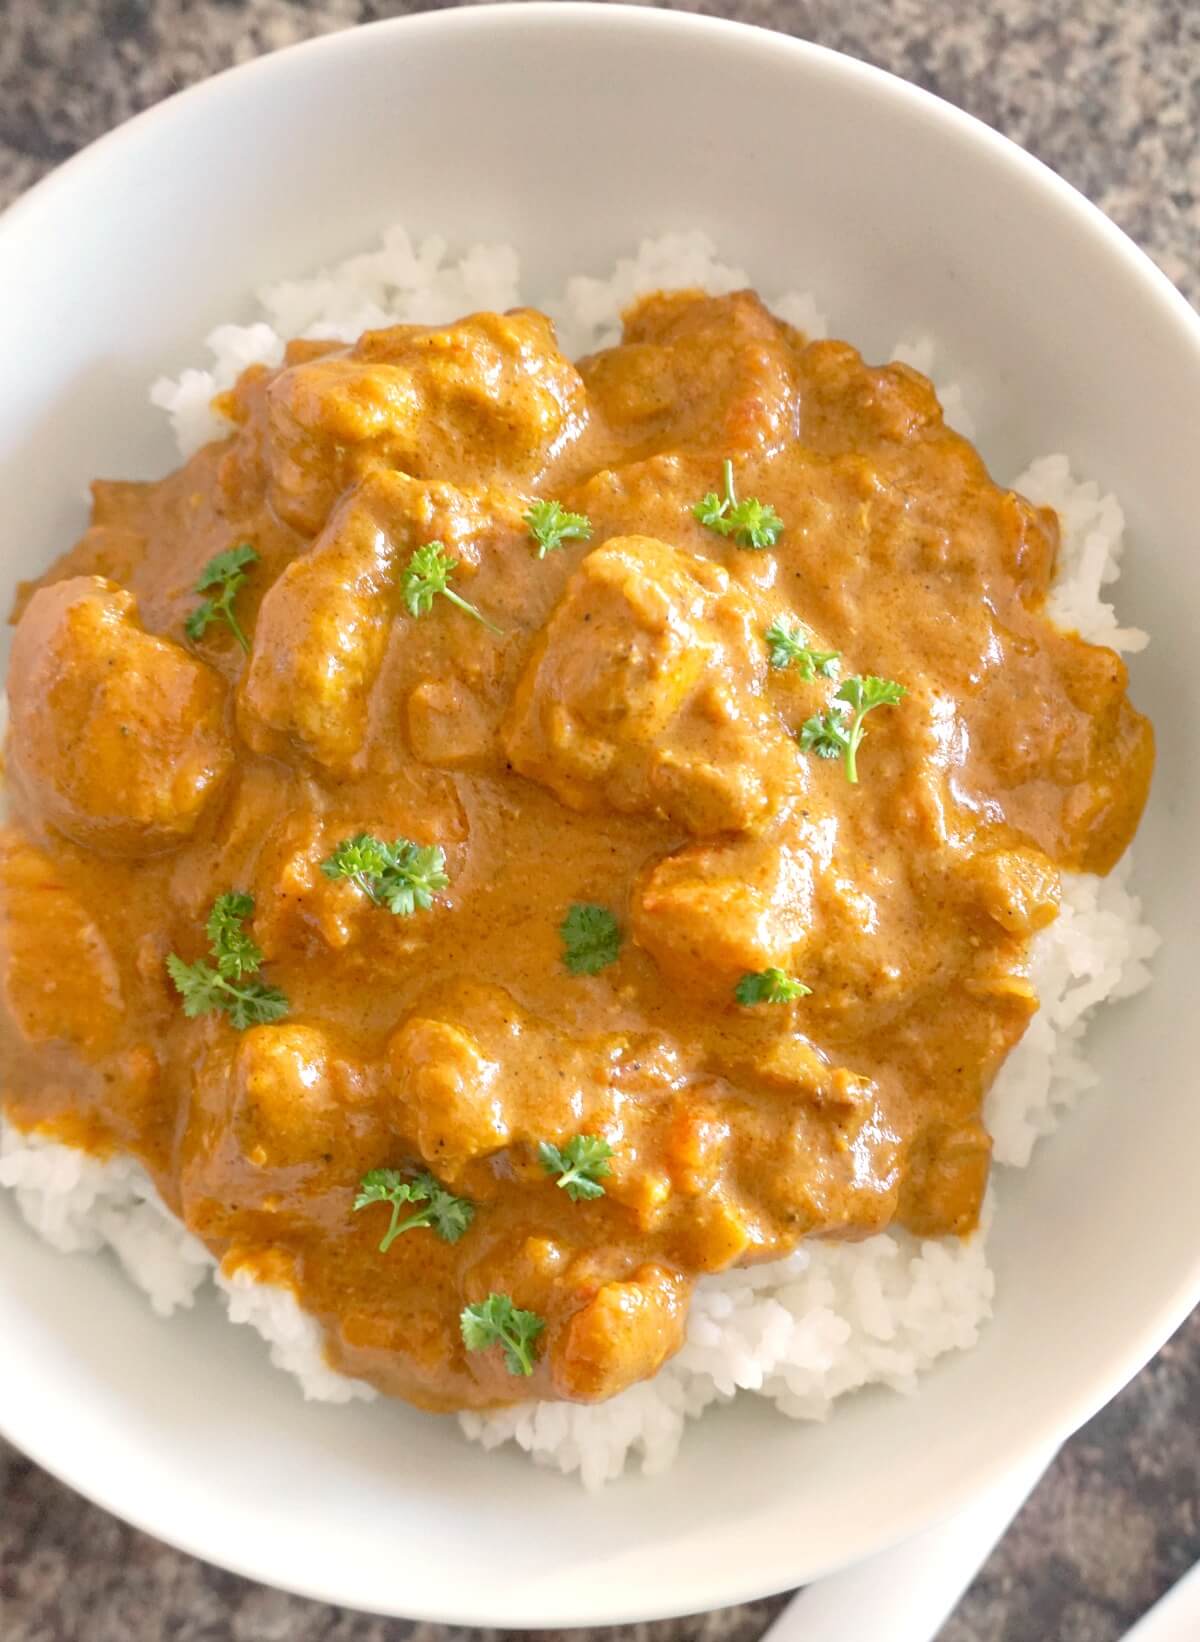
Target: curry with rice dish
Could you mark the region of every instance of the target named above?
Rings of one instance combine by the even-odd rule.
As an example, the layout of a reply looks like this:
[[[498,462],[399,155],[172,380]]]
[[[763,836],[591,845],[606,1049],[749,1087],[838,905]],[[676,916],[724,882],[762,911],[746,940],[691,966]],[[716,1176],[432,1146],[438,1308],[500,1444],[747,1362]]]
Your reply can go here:
[[[395,326],[344,344],[293,342],[279,368],[250,367],[222,403],[234,430],[159,483],[97,483],[91,527],[19,601],[10,675],[9,820],[0,861],[5,1111],[18,1126],[144,1162],[168,1207],[230,1268],[289,1286],[322,1326],[331,1365],[430,1410],[485,1408],[537,1396],[594,1402],[654,1373],[682,1342],[692,1286],[702,1274],[783,1256],[805,1237],[862,1238],[895,1223],[928,1238],[973,1231],[989,1174],[983,1096],[1038,1005],[1028,972],[1031,939],[1057,915],[1060,870],[1109,872],[1134,834],[1150,780],[1154,747],[1117,654],[1055,627],[1044,610],[1059,538],[1055,515],[994,484],[972,445],[946,426],[930,383],[902,364],[870,368],[847,343],[808,342],[747,292],[714,298],[683,290],[640,300],[618,345],[571,364],[539,312],[479,313],[444,327]]]

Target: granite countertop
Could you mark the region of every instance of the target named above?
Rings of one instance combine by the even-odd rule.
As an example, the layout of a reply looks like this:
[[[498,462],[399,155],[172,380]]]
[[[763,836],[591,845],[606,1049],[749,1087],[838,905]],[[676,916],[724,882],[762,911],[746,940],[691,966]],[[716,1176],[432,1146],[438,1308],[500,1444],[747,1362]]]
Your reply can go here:
[[[1193,301],[1200,299],[1200,5],[1191,0],[842,0],[700,0],[689,8],[787,30],[882,65],[967,108],[1038,154],[1096,201],[1147,250]],[[1198,1313],[1120,1397],[1068,1444],[942,1633],[941,1642],[1116,1642],[1131,1622],[1200,1556],[1200,1320]],[[88,1505],[0,1442],[0,1636],[7,1642],[383,1642],[453,1642],[453,1633],[439,1627],[367,1618],[257,1587],[162,1546]],[[427,7],[381,0],[0,0],[0,206],[93,138],[141,108],[225,66],[320,32]],[[692,1618],[604,1633],[627,1642],[755,1642],[784,1598]]]

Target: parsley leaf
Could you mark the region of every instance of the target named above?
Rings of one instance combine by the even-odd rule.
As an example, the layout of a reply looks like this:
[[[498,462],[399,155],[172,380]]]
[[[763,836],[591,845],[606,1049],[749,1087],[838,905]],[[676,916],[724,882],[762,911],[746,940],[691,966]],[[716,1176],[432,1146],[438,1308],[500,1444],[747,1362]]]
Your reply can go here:
[[[216,1009],[224,1007],[225,993],[219,973],[202,960],[190,965],[173,952],[168,954],[165,961],[168,972],[183,1000],[184,1013],[190,1019]]]
[[[857,751],[866,734],[864,722],[867,713],[880,706],[897,705],[906,694],[905,687],[894,681],[872,676],[855,676],[845,680],[834,698],[834,705],[824,712],[807,720],[797,735],[801,748],[825,758],[842,757],[848,782],[857,783]]]
[[[502,1346],[505,1364],[510,1374],[527,1376],[533,1373],[534,1353],[532,1347],[545,1326],[543,1319],[533,1312],[515,1307],[510,1297],[501,1293],[492,1292],[483,1301],[464,1307],[460,1317],[460,1329],[466,1350],[473,1352],[486,1350],[496,1345]]]
[[[417,908],[428,911],[436,893],[448,887],[445,852],[439,845],[423,846],[404,838],[387,843],[372,835],[364,833],[341,842],[330,857],[321,862],[321,872],[330,879],[348,878],[377,906],[385,907],[397,916],[411,916]]]
[[[693,515],[701,524],[723,536],[731,537],[738,546],[753,550],[760,550],[775,546],[784,528],[783,522],[770,504],[764,504],[754,497],[738,500],[734,486],[732,460],[726,459],[723,464],[724,498],[710,491],[692,509]]]
[[[778,968],[772,967],[759,972],[748,972],[742,976],[735,989],[735,996],[738,1003],[744,1006],[754,1006],[762,1003],[785,1004],[811,994],[811,988]]]
[[[229,979],[241,979],[243,975],[254,974],[262,963],[262,952],[253,939],[242,927],[242,922],[253,915],[254,903],[252,896],[231,891],[216,898],[204,928],[217,962],[218,974]]]
[[[198,640],[213,621],[225,621],[241,648],[248,653],[250,645],[232,609],[233,601],[246,580],[246,568],[258,562],[259,556],[253,547],[245,542],[214,556],[204,567],[194,587],[194,592],[203,593],[215,588],[221,589],[215,596],[205,599],[190,613],[185,622],[185,633],[193,640]]]
[[[558,929],[563,945],[563,962],[572,974],[595,974],[618,959],[622,939],[621,932],[613,914],[605,907],[588,903],[573,903]]]
[[[236,1030],[244,1030],[253,1025],[273,1023],[287,1014],[289,1006],[287,998],[279,989],[257,980],[245,980],[232,989],[232,994],[223,1006]]]
[[[806,720],[797,734],[797,739],[802,749],[827,759],[845,757],[849,745],[845,719],[841,708],[833,707]]]
[[[390,1224],[379,1246],[380,1253],[386,1253],[397,1237],[408,1230],[428,1226],[444,1241],[454,1244],[462,1237],[472,1222],[476,1206],[468,1199],[456,1196],[445,1188],[427,1171],[408,1179],[395,1169],[374,1169],[363,1175],[353,1207],[355,1212],[377,1203],[388,1203],[392,1209]],[[421,1205],[405,1218],[400,1218],[407,1205]]]
[[[288,1012],[288,1001],[280,990],[250,977],[256,973],[262,962],[261,950],[241,925],[253,914],[254,898],[242,893],[233,892],[217,897],[205,926],[216,967],[201,959],[189,965],[175,953],[167,954],[166,968],[183,1001],[184,1014],[191,1019],[214,1010],[224,1010],[237,1030],[278,1020]]]
[[[817,676],[832,678],[836,673],[836,664],[841,652],[822,652],[808,647],[806,631],[798,625],[790,627],[780,617],[765,632],[764,637],[769,649],[769,663],[772,668],[783,670],[795,665],[804,681],[813,682]]]
[[[537,546],[537,558],[542,560],[551,552],[559,550],[567,540],[589,540],[593,528],[586,515],[566,511],[557,500],[536,500],[523,516],[531,537]]]
[[[540,1143],[538,1149],[539,1160],[547,1175],[559,1174],[557,1184],[574,1201],[597,1199],[605,1195],[605,1188],[598,1182],[611,1174],[612,1147],[604,1138],[583,1134],[572,1138],[561,1148],[549,1142]]]
[[[502,636],[503,630],[491,622],[472,604],[465,600],[449,587],[449,581],[459,563],[451,558],[442,542],[432,541],[415,549],[401,578],[401,589],[408,612],[415,618],[428,613],[436,596],[441,595],[497,636]]]

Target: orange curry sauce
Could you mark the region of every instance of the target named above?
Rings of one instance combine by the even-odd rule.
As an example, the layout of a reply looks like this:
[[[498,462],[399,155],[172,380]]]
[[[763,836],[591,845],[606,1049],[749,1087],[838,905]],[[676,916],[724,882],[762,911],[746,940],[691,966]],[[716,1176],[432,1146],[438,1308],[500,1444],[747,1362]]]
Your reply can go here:
[[[330,1363],[428,1409],[483,1407],[532,1396],[598,1400],[655,1371],[679,1345],[696,1276],[785,1254],[804,1236],[862,1237],[894,1222],[931,1237],[974,1228],[990,1164],[981,1100],[1038,1005],[1027,975],[1031,936],[1056,916],[1060,869],[1108,872],[1135,831],[1154,761],[1150,725],[1129,706],[1121,659],[1053,626],[1043,613],[1059,538],[1056,517],[993,483],[972,446],[945,426],[930,383],[902,364],[870,369],[844,342],[807,342],[746,292],[714,299],[688,292],[653,295],[629,312],[622,344],[572,365],[535,311],[367,333],[354,347],[295,342],[280,369],[250,368],[222,403],[234,430],[159,484],[97,483],[92,527],[34,588],[23,589],[9,681],[11,817],[0,863],[5,1111],[16,1124],[143,1160],[168,1204],[225,1264],[289,1284],[323,1326]],[[217,895],[250,893],[263,980],[287,994],[286,1017],[239,1032],[222,1012],[186,1019],[164,959],[206,957],[205,920]],[[449,885],[429,909],[398,917],[320,869],[341,840],[362,832],[444,847]],[[360,1178],[375,1167],[423,1168],[476,1206],[471,1229],[455,1244],[416,1228],[379,1253],[388,1209],[352,1210]],[[853,786],[841,762],[802,750],[795,732],[861,674],[899,680],[907,695],[870,716]],[[465,1351],[459,1311],[495,1291],[545,1320],[532,1379],[510,1375],[499,1351]],[[205,561],[241,541],[259,554],[235,603],[251,652],[220,622],[192,641],[184,630]],[[739,494],[771,504],[785,525],[774,547],[749,550],[692,516],[731,458]],[[614,1151],[604,1197],[574,1203],[538,1163],[538,1143],[602,1135]],[[413,549],[435,539],[457,560],[452,586],[503,631],[499,637],[442,598],[414,619],[400,585]],[[623,932],[618,960],[592,976],[568,972],[558,926],[574,902],[609,908]],[[833,678],[770,665],[765,631],[780,618],[840,658]],[[539,558],[523,517],[538,496],[588,516],[592,535]],[[739,978],[776,966],[812,989],[791,1003],[738,1004]]]

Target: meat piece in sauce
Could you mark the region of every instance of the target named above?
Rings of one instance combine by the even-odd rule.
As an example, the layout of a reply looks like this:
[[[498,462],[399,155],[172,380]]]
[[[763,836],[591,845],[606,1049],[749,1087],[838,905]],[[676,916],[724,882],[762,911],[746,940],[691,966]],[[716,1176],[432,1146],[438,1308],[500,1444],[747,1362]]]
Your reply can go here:
[[[404,836],[425,845],[448,847],[452,869],[464,857],[465,823],[453,796],[434,779],[425,783],[396,781],[386,804],[371,798],[348,804],[311,809],[301,806],[281,816],[262,841],[252,881],[255,903],[255,937],[269,960],[302,950],[318,964],[331,952],[365,968],[364,985],[372,970],[395,976],[411,971],[422,950],[438,937],[436,918],[380,918],[372,901],[348,878],[330,878],[321,868],[342,842],[375,828],[389,837]],[[452,905],[452,892],[442,891],[439,905]]]
[[[395,626],[404,613],[398,582],[414,548],[439,539],[453,555],[462,584],[467,586],[495,534],[522,530],[518,499],[489,491],[472,491],[380,470],[366,477],[342,503],[311,550],[293,561],[268,592],[260,609],[250,661],[239,695],[239,726],[249,745],[266,752],[293,744],[336,773],[349,772],[360,755],[368,726],[371,694]]]
[[[305,535],[318,531],[339,497],[367,471],[382,466],[415,476],[471,484],[504,470],[534,483],[555,457],[582,433],[587,413],[583,384],[576,369],[558,352],[551,323],[542,314],[519,309],[509,314],[479,313],[440,329],[405,325],[367,333],[349,350],[301,344],[267,390],[269,499],[280,518]]]
[[[567,1036],[521,1007],[505,989],[492,985],[460,980],[427,997],[388,1041],[385,1104],[393,1131],[408,1142],[416,1156],[450,1180],[461,1178],[468,1164],[514,1146],[524,1147],[532,1158],[538,1139],[563,1140],[579,1129],[600,1134],[633,1103],[643,1103],[672,1082],[672,1061],[651,1042],[637,1042],[621,1035],[582,1040]]]
[[[789,970],[797,966],[794,954],[813,926],[813,859],[810,851],[795,848],[794,841],[756,833],[734,839],[692,844],[648,866],[634,888],[632,927],[634,938],[654,959],[659,968],[679,984],[710,990],[728,1001],[740,976],[773,967]]]
[[[13,772],[50,823],[73,841],[104,853],[136,856],[172,848],[193,833],[231,771],[234,755],[225,722],[225,689],[219,677],[182,647],[142,630],[133,595],[98,577],[78,577],[39,590],[29,602],[15,632],[10,673]]]
[[[274,1235],[286,1217],[288,1203],[301,1214],[329,1191],[332,1164],[351,1172],[359,1153],[362,1133],[372,1127],[362,1099],[366,1089],[361,1068],[325,1031],[291,1021],[253,1027],[231,1043],[193,1026],[193,1064],[189,1071],[193,1092],[188,1133],[183,1138],[184,1165],[180,1177],[180,1197],[187,1219],[202,1235],[220,1239]],[[269,1217],[247,1227],[242,1215]]]
[[[121,980],[111,949],[92,915],[74,894],[50,855],[29,846],[18,833],[0,833],[0,925],[4,931],[4,989],[8,1015],[27,1044],[69,1043],[90,1060],[112,1045],[117,1035],[123,1008]]]
[[[582,361],[579,367],[590,397],[612,427],[633,445],[629,455],[679,444],[707,446],[724,457],[732,452],[767,453],[791,436],[797,412],[797,388],[792,334],[775,320],[753,292],[741,291],[713,299],[698,291],[656,292],[641,298],[625,315],[625,339],[620,350],[607,350]]]
[[[686,1302],[677,1275],[658,1265],[642,1266],[630,1280],[608,1282],[574,1314],[554,1348],[551,1361],[554,1390],[559,1396],[578,1401],[599,1401],[612,1396],[635,1381],[652,1376],[682,1345],[686,1321]]]
[[[721,567],[649,537],[614,537],[583,559],[518,684],[504,736],[514,768],[549,787],[562,802],[578,810],[602,808],[663,815],[696,834],[745,829],[768,810],[774,793],[803,786],[803,767],[794,743],[767,709],[764,693],[766,658],[752,606]]]

